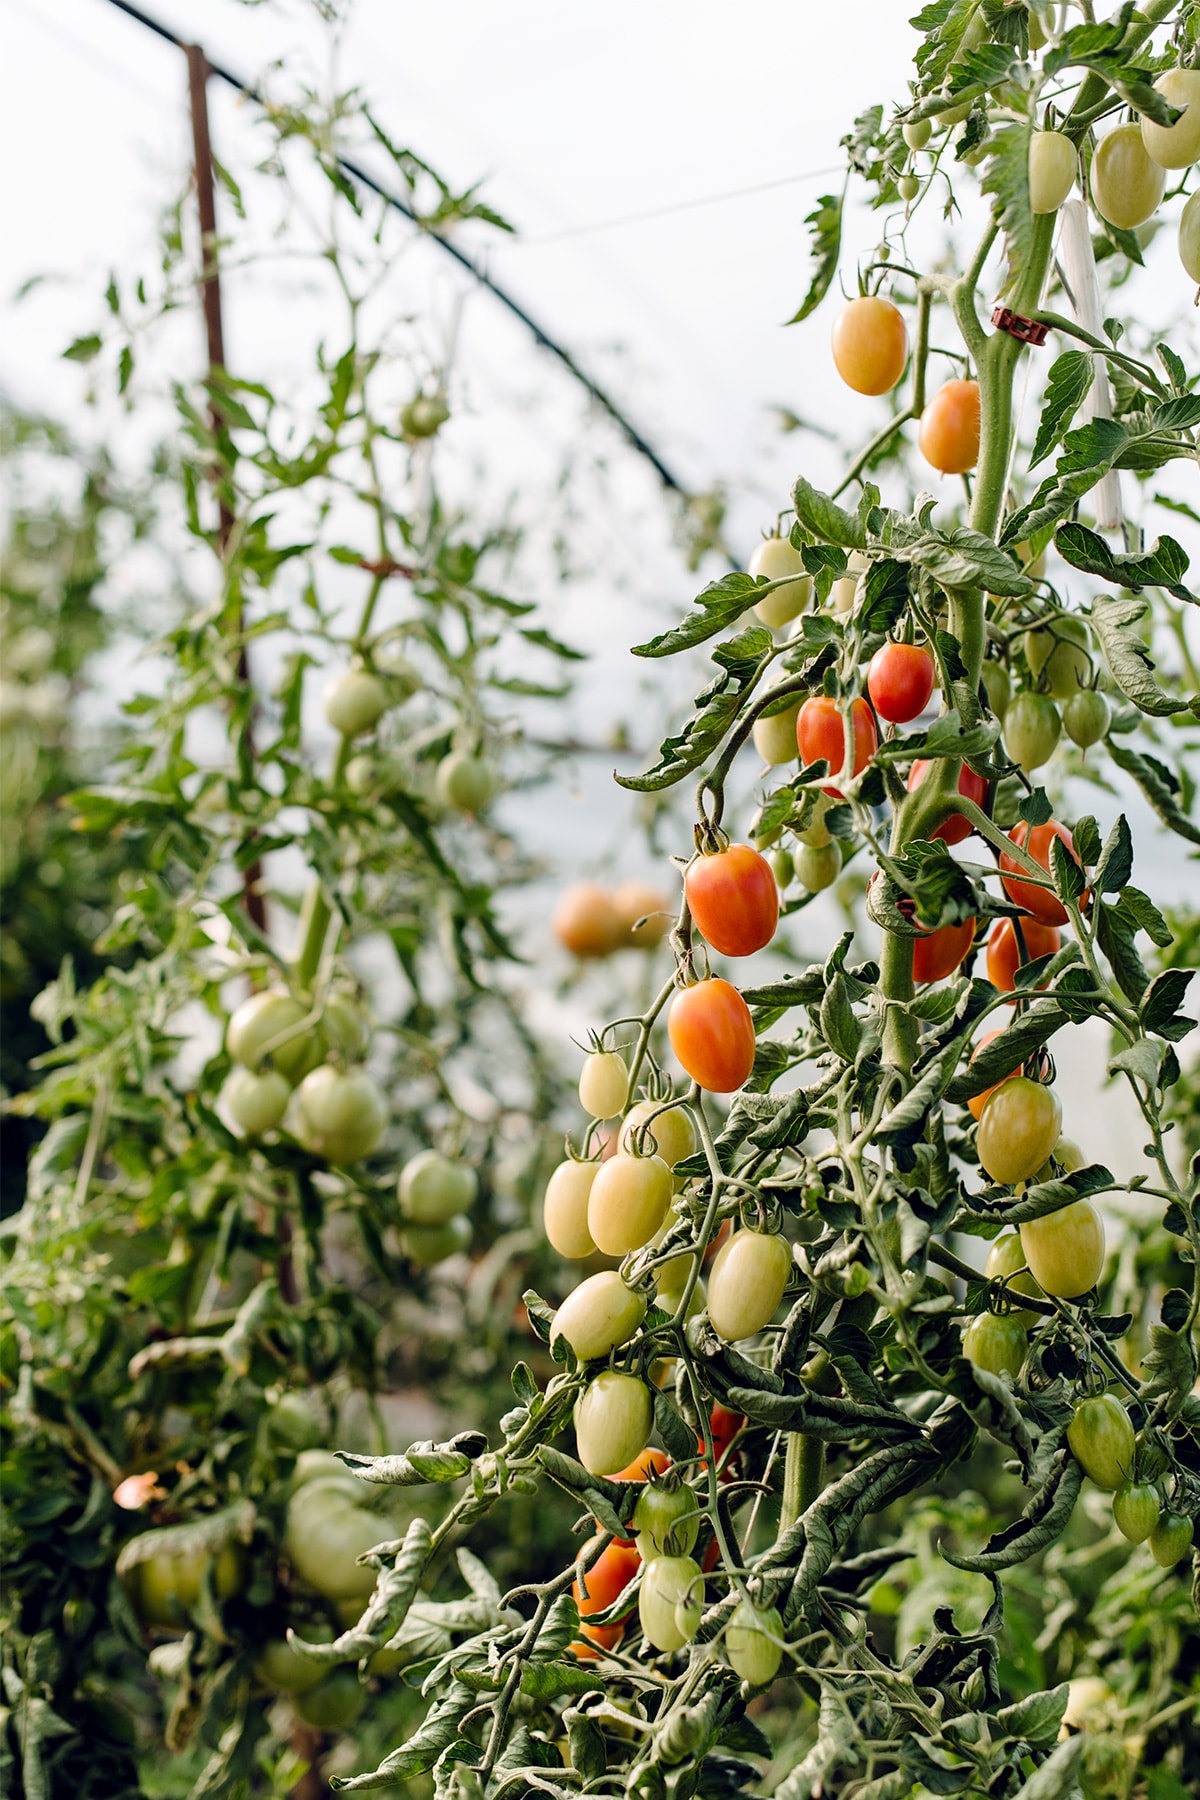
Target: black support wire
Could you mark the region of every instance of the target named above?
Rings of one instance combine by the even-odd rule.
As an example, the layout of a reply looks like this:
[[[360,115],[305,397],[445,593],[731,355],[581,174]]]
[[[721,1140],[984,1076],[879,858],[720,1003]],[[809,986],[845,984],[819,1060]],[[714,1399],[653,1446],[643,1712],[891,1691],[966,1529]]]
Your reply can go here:
[[[500,286],[485,270],[446,237],[425,227],[413,209],[369,172],[348,158],[336,156],[334,160],[345,176],[374,193],[409,220],[465,270],[529,330],[538,345],[553,355],[616,425],[632,448],[650,463],[666,489],[687,499],[689,492],[614,401],[581,367],[569,350],[552,337],[507,290]],[[185,54],[190,47],[187,41],[162,22],[127,0],[109,0],[110,4]],[[254,86],[205,55],[208,71],[239,93],[265,107],[265,98]]]

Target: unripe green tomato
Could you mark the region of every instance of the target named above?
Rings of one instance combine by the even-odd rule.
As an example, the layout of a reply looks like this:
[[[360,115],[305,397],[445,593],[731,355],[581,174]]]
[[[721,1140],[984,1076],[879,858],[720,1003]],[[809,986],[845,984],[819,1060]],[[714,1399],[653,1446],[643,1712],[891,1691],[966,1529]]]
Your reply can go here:
[[[920,191],[920,182],[917,176],[911,173],[904,173],[897,179],[897,189],[901,199],[908,202],[916,199]]]
[[[628,1467],[648,1444],[653,1421],[652,1398],[646,1384],[637,1378],[614,1370],[606,1370],[596,1377],[582,1393],[574,1408],[574,1422],[579,1460],[591,1474],[613,1475]]]
[[[810,600],[812,584],[799,553],[787,539],[773,536],[759,543],[751,555],[748,572],[752,578],[774,581],[795,577],[754,603],[753,611],[762,623],[773,629],[781,628],[802,613]]]
[[[989,136],[967,149],[961,151],[961,159],[968,167],[979,167],[995,149],[995,140]],[[969,130],[965,129],[960,135],[958,142],[965,145],[969,137]]]
[[[1061,1103],[1052,1089],[1020,1075],[1002,1083],[989,1096],[979,1123],[976,1144],[981,1165],[991,1180],[1008,1186],[1031,1179],[1052,1151],[1061,1133]],[[1027,1258],[1035,1278],[1041,1279],[1025,1245]]]
[[[469,1248],[473,1234],[470,1220],[462,1213],[439,1224],[429,1225],[406,1223],[401,1229],[399,1235],[401,1249],[413,1262],[423,1267],[433,1266]]]
[[[817,794],[809,823],[793,833],[802,845],[816,849],[826,848],[833,840],[824,822],[827,812],[836,802],[833,797],[822,793]]]
[[[360,1062],[365,1055],[370,1043],[370,1027],[367,1014],[354,996],[344,992],[336,992],[328,995],[321,1018],[321,1028],[330,1047],[348,1062]]]
[[[752,737],[755,750],[766,765],[779,766],[798,760],[797,723],[801,702],[798,701],[792,708],[774,715],[757,719],[752,727]]]
[[[710,1271],[708,1286],[708,1312],[713,1329],[728,1343],[754,1335],[770,1321],[779,1305],[792,1267],[792,1247],[784,1237],[753,1231],[735,1231],[717,1253]]]
[[[1062,723],[1056,704],[1050,696],[1023,689],[1010,700],[1003,721],[1003,742],[1010,758],[1028,773],[1043,765],[1052,756],[1061,733]]]
[[[1045,686],[1053,697],[1060,700],[1068,699],[1090,684],[1092,673],[1092,662],[1088,652],[1089,638],[1087,624],[1081,619],[1064,614],[1054,619],[1052,623],[1030,629],[1025,633],[1024,644],[1027,661],[1036,682],[1045,670]]]
[[[621,1128],[618,1147],[623,1151],[645,1150],[655,1153],[671,1168],[694,1153],[698,1144],[691,1114],[682,1106],[673,1106],[663,1110],[660,1101],[643,1100],[635,1104],[626,1116]]]
[[[657,1304],[673,1315],[677,1314],[686,1282],[686,1271],[677,1279],[664,1279],[665,1275],[672,1271],[672,1264],[667,1264],[665,1270],[660,1271],[656,1295]],[[697,1316],[706,1309],[707,1297],[704,1282],[698,1279],[693,1286],[688,1302],[685,1318],[690,1319]],[[683,1256],[673,1259],[673,1263],[690,1263],[691,1257]]]
[[[388,1521],[354,1503],[332,1484],[313,1484],[301,1488],[289,1501],[283,1544],[284,1550],[296,1573],[327,1599],[337,1601],[370,1596],[375,1584],[375,1574],[369,1565],[359,1563],[358,1558],[393,1536]]]
[[[971,109],[972,101],[968,99],[948,105],[936,115],[936,123],[939,128],[952,127],[963,122],[967,117]]]
[[[568,1160],[557,1167],[548,1181],[543,1203],[543,1219],[547,1240],[559,1255],[569,1260],[580,1260],[596,1253],[596,1246],[588,1229],[587,1216],[591,1187],[600,1166],[599,1162]]]
[[[1137,1544],[1148,1540],[1158,1524],[1160,1513],[1160,1495],[1154,1483],[1125,1481],[1116,1490],[1113,1500],[1114,1519],[1121,1533],[1131,1542]]]
[[[326,1666],[311,1660],[292,1648],[285,1639],[273,1639],[264,1644],[253,1666],[255,1675],[266,1684],[281,1691],[296,1694],[308,1691],[324,1679],[327,1673]],[[332,1635],[330,1628],[298,1623],[295,1627],[299,1636],[310,1642],[331,1641]]]
[[[188,1625],[191,1611],[199,1602],[206,1572],[212,1563],[212,1586],[218,1600],[229,1599],[246,1585],[246,1553],[240,1544],[226,1544],[213,1556],[205,1550],[163,1552],[135,1565],[130,1577],[131,1597],[138,1613],[145,1624],[180,1630]]]
[[[319,1444],[324,1434],[322,1426],[305,1395],[293,1391],[283,1394],[272,1406],[267,1417],[268,1434],[273,1442],[297,1452],[308,1450]]]
[[[1165,182],[1164,170],[1147,154],[1139,125],[1131,123],[1116,126],[1098,144],[1091,164],[1091,185],[1093,201],[1102,218],[1120,229],[1135,229],[1152,216],[1162,198]]]
[[[693,1590],[702,1591],[703,1576],[698,1564],[688,1555],[659,1555],[645,1567],[639,1592],[639,1617],[645,1638],[652,1647],[662,1652],[672,1652],[680,1649],[689,1641],[684,1628],[690,1621],[690,1610],[683,1605],[691,1598]]]
[[[1031,211],[1035,214],[1055,213],[1069,195],[1074,185],[1077,171],[1077,151],[1074,143],[1066,134],[1054,131],[1036,131],[1031,135],[1029,149],[1029,190]]]
[[[1105,1257],[1105,1237],[1103,1221],[1093,1204],[1085,1198],[1040,1218],[1024,1222],[1019,1228],[1021,1243],[1030,1271],[1045,1293],[1057,1298],[1074,1299],[1094,1288],[1102,1275]]]
[[[904,140],[910,149],[918,151],[924,148],[929,141],[932,133],[932,126],[928,117],[906,123],[902,129]]]
[[[1133,1428],[1125,1408],[1115,1396],[1103,1394],[1079,1401],[1067,1430],[1068,1444],[1084,1473],[1100,1488],[1113,1493],[1127,1482],[1134,1467],[1135,1449]]]
[[[388,1116],[386,1102],[372,1078],[362,1068],[343,1070],[325,1063],[307,1075],[297,1091],[297,1134],[307,1149],[333,1163],[353,1162],[371,1153],[383,1138]]]
[[[584,1111],[597,1121],[613,1118],[624,1109],[628,1096],[628,1068],[618,1051],[595,1051],[585,1058],[578,1085],[579,1098]]]
[[[363,669],[350,669],[337,676],[326,686],[323,697],[324,712],[328,723],[345,737],[352,738],[371,730],[388,707],[389,701],[384,684],[373,674]]]
[[[498,783],[497,773],[491,764],[484,759],[455,751],[442,760],[437,770],[436,785],[438,796],[444,804],[467,815],[473,815],[481,811],[494,796]]]
[[[987,698],[989,709],[998,720],[1003,721],[1010,701],[1011,691],[1011,679],[1006,666],[996,660],[987,660],[982,666],[982,681]]]
[[[602,1164],[592,1184],[588,1206],[588,1229],[598,1249],[607,1255],[622,1256],[649,1243],[664,1220],[674,1192],[671,1170],[660,1156],[637,1156],[621,1150]]]
[[[1155,1561],[1163,1568],[1172,1568],[1192,1549],[1194,1536],[1193,1520],[1189,1517],[1173,1511],[1164,1511],[1149,1537],[1149,1545]]]
[[[405,1219],[420,1225],[439,1225],[468,1210],[477,1198],[478,1182],[475,1172],[468,1164],[450,1159],[433,1148],[418,1153],[405,1164],[398,1181],[398,1200]]]
[[[770,860],[777,883],[781,890],[786,890],[795,877],[794,854],[785,849],[780,849],[772,853]]]
[[[318,1685],[295,1697],[293,1704],[297,1713],[305,1722],[316,1730],[332,1732],[345,1730],[357,1720],[365,1705],[366,1691],[351,1668],[340,1668],[327,1673]]]
[[[345,1463],[331,1452],[319,1449],[305,1449],[297,1457],[290,1480],[289,1489],[293,1494],[301,1488],[319,1481],[335,1480],[348,1484],[352,1499],[356,1504],[362,1495],[361,1485],[350,1475]]]
[[[1026,1256],[1018,1233],[1008,1233],[995,1240],[990,1249],[985,1263],[984,1274],[990,1280],[1004,1279],[1009,1290],[1024,1294],[1032,1298],[1043,1298],[1043,1292],[1034,1279],[1026,1270]],[[1037,1313],[1023,1309],[1013,1311],[1009,1316],[1028,1329],[1037,1324],[1039,1317]]]
[[[963,1336],[963,1356],[976,1367],[997,1376],[1007,1373],[1015,1377],[1023,1364],[1028,1347],[1028,1335],[1025,1327],[1016,1316],[985,1313],[971,1319]]]
[[[1200,191],[1188,197],[1181,214],[1178,237],[1178,247],[1180,259],[1185,271],[1193,281],[1200,283]]]
[[[1163,127],[1143,115],[1141,119],[1141,139],[1150,158],[1163,170],[1189,168],[1200,156],[1200,70],[1176,68],[1163,72],[1154,84],[1170,105],[1181,110],[1183,115],[1173,126]]]
[[[1110,708],[1106,697],[1096,689],[1080,689],[1063,706],[1062,722],[1069,738],[1083,751],[1104,739],[1107,733],[1111,716]]]
[[[773,1680],[778,1672],[782,1659],[785,1632],[781,1616],[776,1608],[759,1608],[744,1599],[736,1608],[726,1629],[724,1641],[725,1653],[730,1666],[740,1679],[755,1687],[764,1686]]]
[[[434,436],[449,417],[449,408],[443,395],[430,396],[421,394],[401,407],[399,417],[401,430],[404,436],[411,439],[424,439]]]
[[[638,1498],[632,1518],[638,1552],[647,1564],[659,1556],[683,1557],[690,1554],[699,1532],[700,1517],[695,1494],[686,1486],[670,1488],[651,1481],[646,1484]]]
[[[569,1295],[556,1312],[551,1329],[551,1345],[559,1335],[564,1337],[580,1361],[588,1361],[605,1357],[632,1337],[644,1319],[647,1308],[644,1296],[628,1286],[617,1270],[607,1270],[588,1277]]]
[[[841,851],[837,842],[831,839],[823,848],[816,848],[804,843],[794,854],[794,865],[796,876],[804,887],[812,894],[828,888],[836,881],[841,869]]]
[[[240,1131],[248,1136],[257,1137],[275,1128],[284,1117],[291,1095],[291,1086],[282,1073],[275,1069],[251,1070],[241,1065],[232,1069],[222,1088],[221,1100]]]
[[[380,789],[386,791],[387,769],[390,759],[360,752],[345,765],[344,777],[348,790],[359,798],[364,797]]]
[[[1082,1150],[1075,1141],[1064,1136],[1059,1139],[1053,1152],[1053,1158],[1067,1174],[1073,1173],[1085,1166],[1086,1159]]]
[[[284,989],[276,987],[254,994],[236,1009],[230,1018],[226,1034],[226,1048],[232,1060],[255,1070],[262,1062],[267,1045],[296,1027],[308,1017],[309,1010]],[[320,1063],[324,1054],[323,1038],[319,1031],[311,1029],[301,1034],[292,1036],[269,1053],[269,1063],[294,1085]]]

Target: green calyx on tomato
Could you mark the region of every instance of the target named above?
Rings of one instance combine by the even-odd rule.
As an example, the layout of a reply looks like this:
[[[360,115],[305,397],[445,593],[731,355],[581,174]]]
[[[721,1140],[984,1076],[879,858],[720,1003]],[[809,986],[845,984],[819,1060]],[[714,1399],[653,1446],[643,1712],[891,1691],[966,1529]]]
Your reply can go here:
[[[1133,1428],[1126,1410],[1115,1396],[1102,1394],[1079,1401],[1067,1430],[1068,1444],[1084,1473],[1100,1488],[1113,1493],[1130,1479],[1134,1467],[1135,1447]]]

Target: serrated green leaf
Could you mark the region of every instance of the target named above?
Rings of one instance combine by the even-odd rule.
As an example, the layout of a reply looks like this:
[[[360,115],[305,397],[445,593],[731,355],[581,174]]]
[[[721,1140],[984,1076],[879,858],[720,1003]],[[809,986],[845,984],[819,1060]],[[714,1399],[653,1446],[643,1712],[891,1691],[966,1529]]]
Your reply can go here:
[[[1091,387],[1094,377],[1094,360],[1090,353],[1079,350],[1069,350],[1058,357],[1050,370],[1045,397],[1029,465],[1031,469],[1044,459],[1062,439]]]
[[[1135,554],[1115,553],[1097,533],[1075,521],[1060,526],[1055,535],[1055,547],[1067,562],[1082,570],[1129,589],[1139,589],[1146,586],[1161,586],[1177,598],[1197,604],[1196,597],[1182,583],[1182,577],[1189,567],[1189,559],[1182,547],[1171,537],[1157,538],[1147,551]]]
[[[1143,597],[1130,595],[1097,595],[1093,603],[1091,618],[1109,670],[1118,687],[1138,709],[1152,716],[1167,716],[1187,709],[1187,703],[1165,691],[1155,678],[1155,665],[1146,645],[1134,628],[1147,609],[1148,603]]]
[[[840,252],[842,224],[843,196],[826,195],[819,198],[813,211],[806,218],[805,222],[810,228],[814,268],[809,288],[799,308],[787,323],[792,324],[803,321],[818,307],[825,296],[836,273]]]

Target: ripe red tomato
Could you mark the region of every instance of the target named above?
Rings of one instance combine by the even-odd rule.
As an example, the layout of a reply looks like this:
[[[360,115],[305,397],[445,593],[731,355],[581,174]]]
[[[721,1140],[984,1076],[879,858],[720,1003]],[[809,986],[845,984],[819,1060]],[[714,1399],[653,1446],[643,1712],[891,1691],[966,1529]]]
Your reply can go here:
[[[942,386],[925,407],[919,424],[919,448],[931,466],[944,474],[961,474],[974,468],[979,454],[981,419],[980,391],[977,381],[953,379]]]
[[[584,1644],[576,1643],[570,1646],[577,1657],[592,1658],[600,1650],[613,1649],[624,1634],[624,1625],[590,1626],[584,1622],[589,1615],[607,1610],[637,1575],[642,1560],[633,1544],[614,1539],[602,1552],[583,1577],[576,1576],[571,1589],[580,1615]]]
[[[1057,926],[1068,923],[1067,911],[1052,890],[1040,887],[1019,875],[1020,865],[1006,852],[999,857],[1003,886],[1010,900],[1044,925]],[[1052,841],[1057,837],[1076,861],[1069,830],[1053,819],[1047,823],[1031,827],[1022,821],[1008,833],[1012,842],[1024,851],[1049,874]],[[1086,904],[1088,896],[1086,889],[1079,904]]]
[[[935,829],[931,835],[934,839],[941,839],[951,846],[963,841],[972,833],[973,827],[963,815],[954,813]],[[960,768],[958,791],[963,797],[982,807],[986,796],[987,782],[963,764]],[[908,778],[907,787],[911,791],[920,784],[931,765],[928,760],[920,759],[914,762]]]
[[[811,696],[801,708],[797,722],[797,741],[800,754],[805,765],[820,760],[828,761],[830,776],[842,771],[845,753],[844,711],[837,701],[827,696]],[[865,700],[858,698],[853,701],[851,708],[853,751],[852,775],[856,776],[865,768],[878,747],[878,732],[873,713]],[[824,792],[833,795],[841,795],[837,786],[826,786]]]
[[[913,644],[886,642],[874,655],[868,668],[868,689],[875,712],[891,723],[906,723],[918,717],[924,710],[933,692],[936,672],[934,660],[928,649]]]
[[[971,919],[933,930],[913,942],[913,979],[918,985],[943,979],[956,970],[969,951],[974,938],[975,921]]]
[[[706,941],[723,955],[744,957],[764,947],[774,935],[779,917],[779,889],[768,859],[746,844],[733,844],[712,854],[701,854],[689,865],[685,878],[685,894],[694,922]]]
[[[1044,925],[1032,917],[1020,921],[1026,955],[1021,956],[1013,921],[1006,919],[998,921],[991,931],[987,945],[987,975],[993,986],[1003,992],[1014,992],[1016,971],[1023,961],[1032,961],[1057,951],[1061,944],[1061,935],[1055,927]]]
[[[977,1120],[981,1117],[987,1100],[1002,1083],[998,1082],[969,1099],[967,1104],[972,1114]],[[1001,1035],[1000,1030],[993,1030],[983,1036],[972,1051],[972,1062],[990,1042]],[[1011,1071],[1001,1080],[1007,1080],[1019,1073],[1019,1066]]]
[[[681,990],[673,1000],[668,1017],[668,1034],[674,1054],[687,1074],[705,1091],[729,1094],[742,1086],[751,1072],[755,1051],[755,1035],[750,1010],[739,991],[731,984],[718,978],[707,978]]]
[[[880,396],[895,387],[903,374],[908,352],[907,333],[902,315],[892,302],[880,296],[863,296],[849,303],[835,322],[832,337],[833,359],[839,375],[856,392],[870,396]]]

